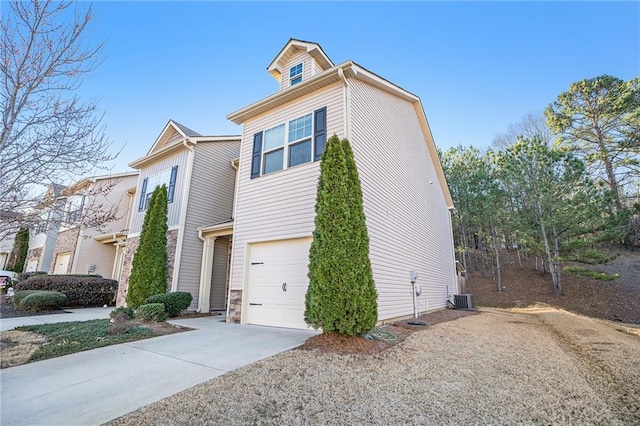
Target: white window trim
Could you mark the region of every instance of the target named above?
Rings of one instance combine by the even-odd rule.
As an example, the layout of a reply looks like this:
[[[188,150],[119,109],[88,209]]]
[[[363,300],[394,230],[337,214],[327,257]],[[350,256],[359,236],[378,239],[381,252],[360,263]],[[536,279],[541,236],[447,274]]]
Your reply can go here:
[[[302,62],[300,63],[295,65],[289,68],[289,80],[290,86],[297,84],[302,82],[304,69],[304,63]],[[296,74],[293,76],[291,76],[291,70],[297,67],[300,66],[300,73]],[[298,79],[300,77],[300,81],[293,83],[294,80]]]
[[[167,169],[163,170],[152,175],[146,176],[147,182],[146,190],[145,195],[144,207],[142,211],[146,211],[148,209],[148,205],[151,197],[156,188],[164,184],[168,189],[170,185],[171,179],[171,173],[173,166]],[[166,182],[161,181],[158,179],[159,183],[155,186],[151,187],[149,183],[152,179],[165,173],[168,173],[168,178]],[[172,201],[167,204],[169,204],[174,201]]]
[[[261,155],[261,165],[260,176],[268,175],[299,166],[314,162],[314,140],[315,124],[316,126],[313,110],[312,112],[305,114],[271,127],[263,131],[263,147]],[[310,139],[311,144],[310,151],[310,160],[293,166],[289,166],[289,147]],[[289,142],[289,127],[291,122],[309,115],[311,116],[311,132],[308,136]],[[284,124],[284,136],[283,145],[278,146],[265,151],[264,149],[265,137],[267,131],[268,131],[276,128]],[[283,156],[283,161],[282,168],[268,173],[264,172],[266,164],[265,156],[280,149],[284,149]]]

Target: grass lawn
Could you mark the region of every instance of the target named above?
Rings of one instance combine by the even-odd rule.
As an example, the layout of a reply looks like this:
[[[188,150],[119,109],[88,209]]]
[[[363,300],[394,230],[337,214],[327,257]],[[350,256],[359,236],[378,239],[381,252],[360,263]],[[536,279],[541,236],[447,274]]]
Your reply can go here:
[[[97,319],[88,321],[59,323],[18,327],[17,331],[32,332],[45,336],[48,341],[38,347],[28,360],[30,362],[42,360],[106,346],[133,341],[166,334],[168,332],[159,330],[150,325],[133,322],[127,327],[114,332],[109,319]]]

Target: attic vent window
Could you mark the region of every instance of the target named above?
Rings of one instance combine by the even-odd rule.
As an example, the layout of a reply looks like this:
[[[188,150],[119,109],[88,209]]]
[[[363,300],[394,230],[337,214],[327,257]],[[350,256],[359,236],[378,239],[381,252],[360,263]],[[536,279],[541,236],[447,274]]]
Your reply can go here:
[[[292,86],[302,81],[302,73],[303,67],[302,63],[300,63],[290,68],[290,85]]]

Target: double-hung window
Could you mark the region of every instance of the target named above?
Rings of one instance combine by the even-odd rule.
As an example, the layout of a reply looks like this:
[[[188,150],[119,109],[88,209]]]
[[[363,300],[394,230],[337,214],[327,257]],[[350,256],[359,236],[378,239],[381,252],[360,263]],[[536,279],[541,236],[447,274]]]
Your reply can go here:
[[[301,63],[290,68],[290,85],[292,86],[301,82],[302,82],[302,78],[303,64]]]
[[[311,160],[312,144],[311,140],[312,130],[312,114],[309,114],[302,117],[290,121],[288,127],[288,167],[290,167],[312,161]]]
[[[163,184],[167,186],[168,203],[172,203],[174,197],[178,166],[175,166],[170,169],[165,170],[159,173],[147,177],[143,180],[139,203],[139,212],[147,209],[149,201],[156,187],[163,185]]]
[[[252,178],[313,161],[319,160],[323,152],[326,139],[326,108],[322,108],[313,112],[268,129],[254,135],[251,176]]]

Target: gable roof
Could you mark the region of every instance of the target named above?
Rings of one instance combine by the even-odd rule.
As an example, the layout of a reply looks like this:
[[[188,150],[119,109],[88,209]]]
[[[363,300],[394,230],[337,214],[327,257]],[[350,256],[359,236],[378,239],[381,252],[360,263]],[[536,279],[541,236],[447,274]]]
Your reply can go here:
[[[158,137],[147,154],[148,155],[158,151],[165,147],[169,141],[171,139],[177,134],[180,139],[191,137],[201,137],[202,135],[187,127],[171,119],[170,119],[163,129]]]
[[[62,195],[68,196],[73,195],[77,193],[91,184],[101,180],[105,180],[118,179],[123,178],[129,176],[135,176],[139,175],[139,171],[129,171],[125,172],[104,175],[100,175],[88,177],[83,178],[66,188],[62,191]]]
[[[267,68],[268,72],[277,80],[280,81],[283,66],[287,61],[295,52],[300,50],[305,51],[312,57],[323,71],[334,66],[333,62],[328,57],[322,49],[319,44],[311,42],[291,38],[272,61]]]
[[[53,203],[60,197],[63,195],[63,191],[67,188],[65,185],[55,183],[51,183],[48,188],[45,194],[43,195],[42,199],[35,208],[43,208]]]

